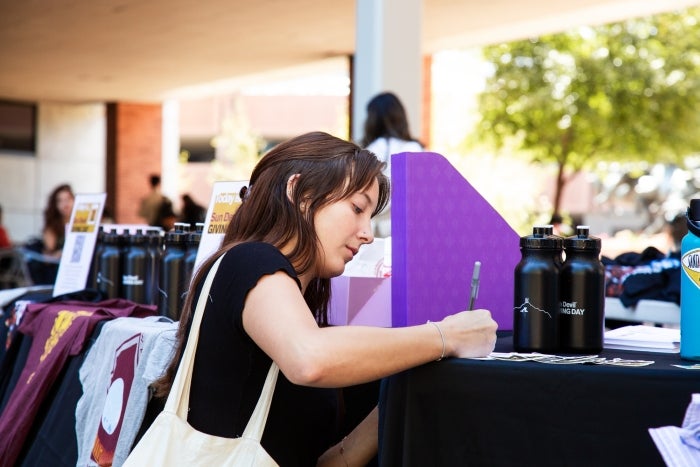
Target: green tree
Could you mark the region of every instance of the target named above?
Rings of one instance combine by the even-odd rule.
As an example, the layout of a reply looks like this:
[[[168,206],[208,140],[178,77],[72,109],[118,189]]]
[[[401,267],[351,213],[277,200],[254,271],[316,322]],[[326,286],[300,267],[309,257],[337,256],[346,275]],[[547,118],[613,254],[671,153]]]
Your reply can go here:
[[[526,151],[535,163],[556,163],[557,171],[554,212],[559,214],[562,191],[571,176],[601,160],[641,160],[682,163],[683,157],[700,149],[700,78],[698,71],[700,64],[700,7],[595,27],[583,27],[562,33],[485,47],[482,52],[493,67],[493,73],[487,80],[485,89],[479,96],[480,119],[475,134],[478,140],[500,148],[507,146]]]
[[[235,99],[227,116],[223,119],[219,134],[214,137],[211,142],[216,151],[216,158],[212,163],[212,170],[215,180],[248,180],[261,155],[264,145],[264,141],[252,128],[239,99]]]

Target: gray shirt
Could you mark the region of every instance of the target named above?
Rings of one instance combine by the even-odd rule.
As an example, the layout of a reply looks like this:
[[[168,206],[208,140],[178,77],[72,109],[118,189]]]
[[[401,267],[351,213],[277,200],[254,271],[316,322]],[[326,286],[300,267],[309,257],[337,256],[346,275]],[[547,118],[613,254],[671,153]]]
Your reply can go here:
[[[78,467],[98,465],[94,458],[108,459],[113,455],[112,466],[120,467],[128,455],[144,417],[149,398],[148,386],[162,375],[174,352],[178,324],[162,317],[120,318],[104,324],[98,338],[89,351],[79,371],[83,394],[76,406],[76,432],[78,444]]]

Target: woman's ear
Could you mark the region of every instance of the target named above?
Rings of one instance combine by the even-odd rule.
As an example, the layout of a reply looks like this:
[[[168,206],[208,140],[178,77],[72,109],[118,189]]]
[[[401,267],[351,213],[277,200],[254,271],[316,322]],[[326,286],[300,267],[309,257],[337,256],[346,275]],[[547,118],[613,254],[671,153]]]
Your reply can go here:
[[[293,204],[294,202],[294,190],[295,192],[297,182],[300,176],[301,175],[297,173],[290,176],[287,182],[286,190],[286,194],[289,201]]]

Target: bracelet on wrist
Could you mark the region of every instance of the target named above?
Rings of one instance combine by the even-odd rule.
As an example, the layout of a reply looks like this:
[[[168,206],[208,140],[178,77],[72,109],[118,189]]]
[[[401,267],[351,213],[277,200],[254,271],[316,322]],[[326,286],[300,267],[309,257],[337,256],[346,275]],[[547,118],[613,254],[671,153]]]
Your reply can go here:
[[[441,360],[445,357],[446,349],[446,344],[443,332],[442,331],[438,324],[438,323],[429,320],[426,322],[435,326],[435,327],[438,331],[439,332],[442,343],[442,350],[441,355],[440,357],[436,359],[436,361],[440,361]]]

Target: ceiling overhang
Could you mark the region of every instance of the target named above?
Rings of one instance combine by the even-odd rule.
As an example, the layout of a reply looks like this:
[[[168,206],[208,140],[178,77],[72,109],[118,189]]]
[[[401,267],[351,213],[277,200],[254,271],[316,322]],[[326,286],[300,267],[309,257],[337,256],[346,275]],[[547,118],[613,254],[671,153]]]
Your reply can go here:
[[[313,67],[333,66],[353,53],[355,38],[355,1],[276,0],[205,0],[198,2],[183,0],[114,0],[92,1],[55,0],[13,1],[3,0],[0,9],[0,99],[71,102],[126,101],[158,102],[171,97],[184,97],[210,83],[240,83],[289,74]],[[584,24],[597,24],[700,4],[700,0],[543,0],[492,0],[488,2],[444,0],[423,0],[423,53],[430,53],[444,49],[466,47],[510,40],[561,30]]]

